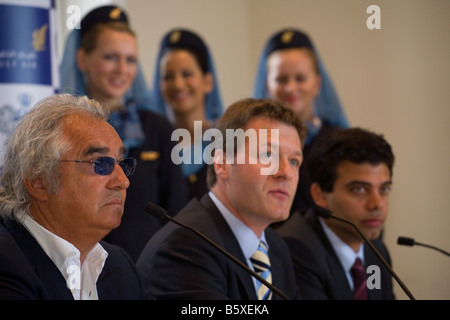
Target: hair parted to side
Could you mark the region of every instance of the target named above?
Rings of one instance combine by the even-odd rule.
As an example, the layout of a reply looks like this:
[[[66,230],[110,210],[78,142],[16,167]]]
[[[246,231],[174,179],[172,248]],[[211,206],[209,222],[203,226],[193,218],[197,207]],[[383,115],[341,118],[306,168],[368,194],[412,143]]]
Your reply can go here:
[[[389,143],[384,139],[383,135],[379,134],[360,128],[350,128],[348,129],[341,129],[334,132],[316,144],[312,150],[307,162],[305,165],[310,177],[311,182],[316,182],[326,192],[332,192],[337,178],[337,168],[340,163],[347,161],[358,164],[368,163],[372,165],[386,164],[392,178],[395,157]]]
[[[108,108],[104,107],[98,102],[85,96],[79,97],[68,94],[60,94],[45,98],[38,102],[19,122],[17,126],[7,140],[1,179],[0,196],[0,214],[4,217],[10,217],[21,221],[27,212],[31,202],[31,198],[24,184],[24,179],[33,179],[41,177],[48,183],[49,192],[57,192],[59,185],[59,161],[62,155],[69,147],[67,138],[63,134],[62,125],[65,118],[71,114],[83,113],[98,119],[107,121],[109,114]]]
[[[221,132],[223,139],[223,151],[226,152],[225,147],[227,145],[226,136],[227,138],[226,130],[231,129],[235,130],[240,129],[244,129],[251,120],[256,117],[264,117],[284,123],[295,128],[300,138],[302,148],[307,132],[307,127],[294,111],[284,102],[271,99],[262,99],[246,98],[238,101],[229,106],[217,123],[216,128]],[[213,165],[209,165],[207,169],[207,183],[209,188],[212,188],[215,184],[217,179]]]

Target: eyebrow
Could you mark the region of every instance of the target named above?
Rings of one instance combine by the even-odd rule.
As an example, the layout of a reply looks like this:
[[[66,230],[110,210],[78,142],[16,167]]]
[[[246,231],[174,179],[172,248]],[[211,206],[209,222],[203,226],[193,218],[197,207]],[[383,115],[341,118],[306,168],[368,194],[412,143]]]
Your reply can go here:
[[[96,154],[105,154],[109,152],[109,148],[105,147],[100,147],[90,146],[90,147],[86,149],[83,153],[84,156],[88,156]]]
[[[350,187],[356,185],[372,186],[372,184],[368,182],[359,180],[353,180],[345,185]],[[382,186],[391,185],[392,185],[392,180],[389,180],[381,184]]]
[[[294,152],[294,156],[299,156],[303,158],[303,152],[300,148],[300,150]],[[271,142],[267,142],[267,146],[271,148],[272,148],[272,144]],[[278,148],[279,150],[280,146],[278,143]]]
[[[303,158],[303,152],[302,151],[298,151],[293,154],[299,156]]]
[[[111,150],[107,147],[99,147],[91,146],[83,152],[83,156],[90,156],[96,154],[106,154]],[[122,156],[126,154],[127,150],[126,148],[122,146],[119,151],[119,156]]]

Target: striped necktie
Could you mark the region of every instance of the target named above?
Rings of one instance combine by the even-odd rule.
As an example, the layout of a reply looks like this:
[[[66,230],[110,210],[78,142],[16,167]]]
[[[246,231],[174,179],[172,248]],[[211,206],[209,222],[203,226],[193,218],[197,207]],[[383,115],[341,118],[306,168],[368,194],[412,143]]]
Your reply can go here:
[[[271,270],[267,247],[263,242],[260,242],[258,248],[250,259],[253,265],[255,272],[257,273],[264,279],[270,283],[272,282]],[[259,300],[270,300],[272,296],[272,292],[267,287],[257,280],[257,284],[256,288],[257,296]]]
[[[368,298],[368,291],[366,283],[366,274],[363,266],[361,261],[358,257],[355,261],[354,265],[352,266],[351,271],[353,277],[354,283],[354,299],[357,300],[367,300]]]

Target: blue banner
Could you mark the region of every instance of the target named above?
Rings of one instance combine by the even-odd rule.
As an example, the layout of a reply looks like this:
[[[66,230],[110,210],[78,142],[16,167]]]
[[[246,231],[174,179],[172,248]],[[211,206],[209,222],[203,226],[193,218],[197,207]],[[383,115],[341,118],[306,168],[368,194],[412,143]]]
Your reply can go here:
[[[57,60],[54,40],[56,37],[54,19],[55,13],[53,1],[45,0],[22,1],[0,0],[0,173],[3,162],[4,148],[5,141],[20,119],[25,114],[41,99],[57,92],[59,85],[59,77],[57,71]]]
[[[51,61],[51,57],[49,45],[49,31],[50,21],[48,9],[9,5],[0,5],[0,42],[0,83],[20,83],[33,84],[52,85]]]

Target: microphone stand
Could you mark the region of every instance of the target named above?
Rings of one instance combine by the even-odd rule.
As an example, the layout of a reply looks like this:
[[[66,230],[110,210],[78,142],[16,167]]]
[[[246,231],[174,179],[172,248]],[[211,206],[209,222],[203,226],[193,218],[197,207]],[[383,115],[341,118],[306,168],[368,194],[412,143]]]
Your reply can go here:
[[[163,211],[162,207],[159,212],[151,212],[151,209],[157,206],[153,204],[149,204],[146,208],[147,211],[156,217],[162,219],[166,219],[180,226],[188,229],[196,234],[231,260],[240,267],[247,272],[248,272],[259,281],[276,294],[285,300],[291,300],[283,292],[270,283],[255,272],[249,268],[239,260],[224,249],[211,240],[206,236],[198,230],[175,219]]]
[[[317,210],[315,210],[319,216],[327,219],[331,218],[342,222],[351,225],[358,233],[361,237],[369,246],[372,250],[382,262],[386,268],[387,268],[398,283],[403,290],[411,300],[416,300],[415,298],[406,286],[400,279],[394,271],[385,260],[378,251],[373,245],[362,233],[355,224],[347,220],[338,217],[333,215],[328,209],[322,207],[316,206]]]
[[[398,239],[397,243],[401,245],[405,245],[410,246],[416,245],[425,247],[433,249],[438,251],[448,256],[450,256],[450,253],[445,251],[445,250],[438,248],[434,246],[418,242],[417,243],[414,239],[405,237],[398,237]]]

